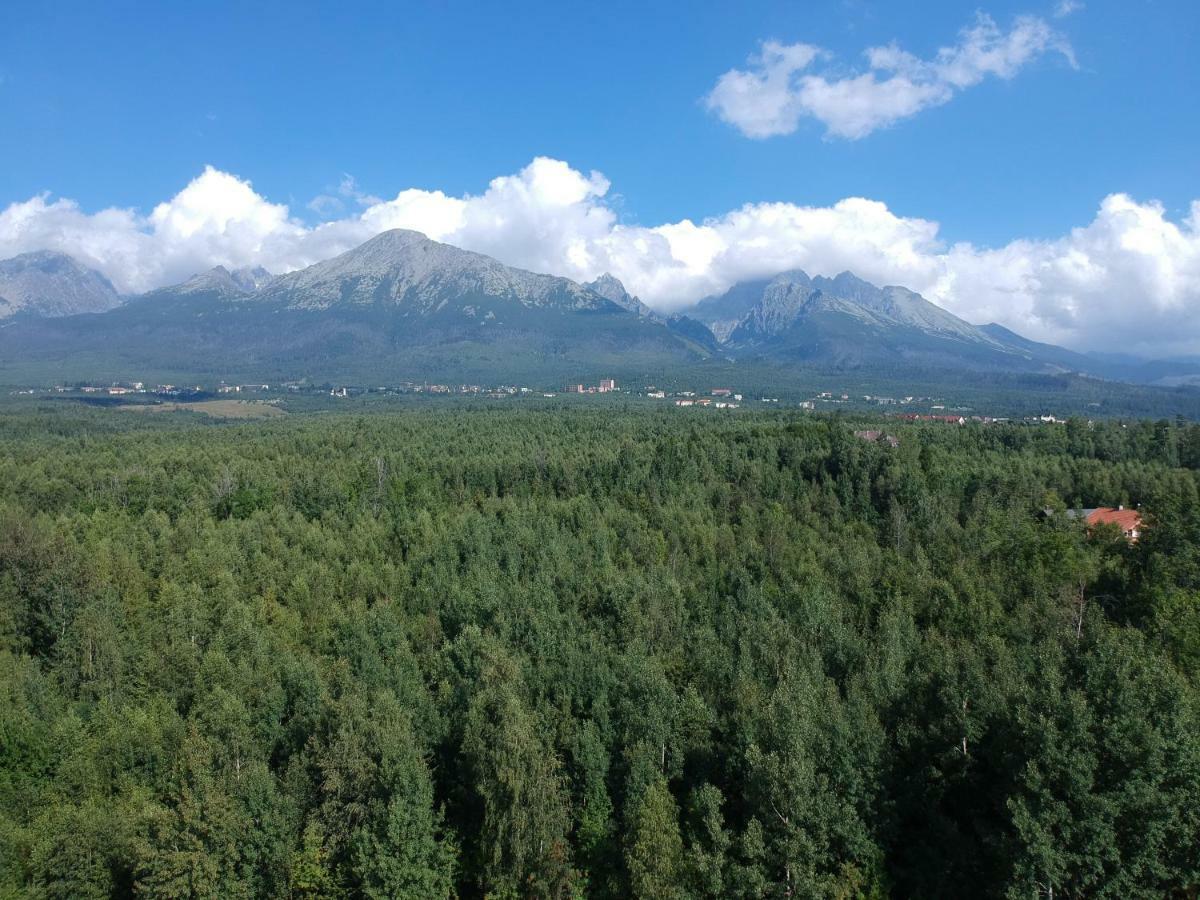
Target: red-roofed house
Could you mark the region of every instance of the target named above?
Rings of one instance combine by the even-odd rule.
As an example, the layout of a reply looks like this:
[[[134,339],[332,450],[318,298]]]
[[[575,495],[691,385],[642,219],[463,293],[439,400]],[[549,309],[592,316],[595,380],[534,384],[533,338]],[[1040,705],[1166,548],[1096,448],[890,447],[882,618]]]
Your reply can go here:
[[[1097,508],[1087,518],[1088,526],[1095,526],[1103,524],[1114,524],[1119,527],[1124,537],[1131,542],[1136,542],[1140,535],[1141,527],[1141,514],[1136,510],[1119,507],[1117,508]]]
[[[1068,515],[1074,518],[1082,518],[1089,528],[1109,524],[1116,525],[1120,530],[1123,536],[1131,543],[1136,542],[1140,536],[1142,528],[1142,522],[1140,514],[1137,510],[1119,506],[1115,508],[1106,507],[1068,510]]]

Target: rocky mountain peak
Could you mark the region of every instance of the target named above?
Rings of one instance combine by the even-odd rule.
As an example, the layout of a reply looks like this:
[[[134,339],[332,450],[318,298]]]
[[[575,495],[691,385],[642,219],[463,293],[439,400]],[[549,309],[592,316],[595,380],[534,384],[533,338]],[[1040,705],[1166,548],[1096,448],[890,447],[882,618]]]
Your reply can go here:
[[[585,283],[584,287],[625,309],[646,317],[654,317],[655,313],[638,298],[630,294],[621,281],[606,271],[593,281]]]
[[[252,294],[271,280],[271,275],[262,268],[242,268],[230,270],[221,264],[204,272],[198,273],[179,285],[165,289],[180,294],[214,294],[220,296],[239,296]]]
[[[584,285],[602,296],[615,302],[631,299],[630,295],[621,281],[606,271],[594,280]]]
[[[243,267],[233,270],[229,274],[232,280],[247,292],[252,293],[269,284],[276,277],[261,265],[253,267]]]
[[[5,301],[0,307],[0,317],[22,312],[44,317],[55,317],[107,311],[121,304],[122,298],[108,279],[97,271],[86,266],[69,255],[53,251],[35,251],[0,261],[0,295]]]

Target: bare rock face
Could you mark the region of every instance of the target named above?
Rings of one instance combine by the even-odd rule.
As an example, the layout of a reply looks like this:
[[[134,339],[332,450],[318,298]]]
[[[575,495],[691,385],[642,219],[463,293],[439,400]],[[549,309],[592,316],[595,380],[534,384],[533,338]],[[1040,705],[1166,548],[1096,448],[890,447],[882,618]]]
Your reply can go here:
[[[104,312],[120,305],[123,299],[108,279],[98,272],[85,266],[66,254],[49,251],[38,251],[17,256],[0,262],[0,318],[22,313],[42,317],[59,317],[79,314]]]
[[[627,310],[636,313],[640,316],[651,318],[656,318],[657,314],[637,297],[629,293],[621,281],[612,275],[606,272],[593,281],[583,284],[587,288]]]

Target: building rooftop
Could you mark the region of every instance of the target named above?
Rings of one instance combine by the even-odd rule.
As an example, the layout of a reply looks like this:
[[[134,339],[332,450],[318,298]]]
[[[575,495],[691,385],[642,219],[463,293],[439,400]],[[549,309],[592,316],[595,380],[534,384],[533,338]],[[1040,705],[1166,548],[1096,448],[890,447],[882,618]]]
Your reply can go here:
[[[1120,507],[1116,508],[1097,508],[1093,510],[1086,516],[1086,520],[1089,525],[1116,524],[1122,531],[1127,533],[1139,529],[1141,524],[1141,516],[1137,510]]]

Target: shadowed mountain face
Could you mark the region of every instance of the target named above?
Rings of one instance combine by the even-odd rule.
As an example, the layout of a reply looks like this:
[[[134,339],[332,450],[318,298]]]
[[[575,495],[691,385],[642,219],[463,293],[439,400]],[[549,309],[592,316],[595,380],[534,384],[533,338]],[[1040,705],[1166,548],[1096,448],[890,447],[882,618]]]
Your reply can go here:
[[[0,349],[16,368],[22,361],[101,360],[108,370],[139,365],[165,371],[262,373],[278,377],[356,378],[366,382],[392,377],[424,377],[433,372],[504,378],[506,372],[541,371],[567,376],[595,370],[694,362],[712,353],[708,334],[679,333],[656,317],[642,316],[571,280],[508,267],[489,257],[432,241],[415,232],[395,229],[335,258],[276,278],[260,271],[213,269],[176,286],[150,292],[107,314],[23,323],[17,328],[0,329]]]
[[[0,319],[20,312],[31,316],[54,317],[107,311],[121,304],[122,298],[106,277],[64,254],[46,251],[39,251],[0,261]]]
[[[771,280],[764,279],[737,283],[723,294],[705,298],[685,311],[690,317],[704,323],[713,333],[720,343],[724,343],[746,315],[750,313],[762,299],[763,292]]]

